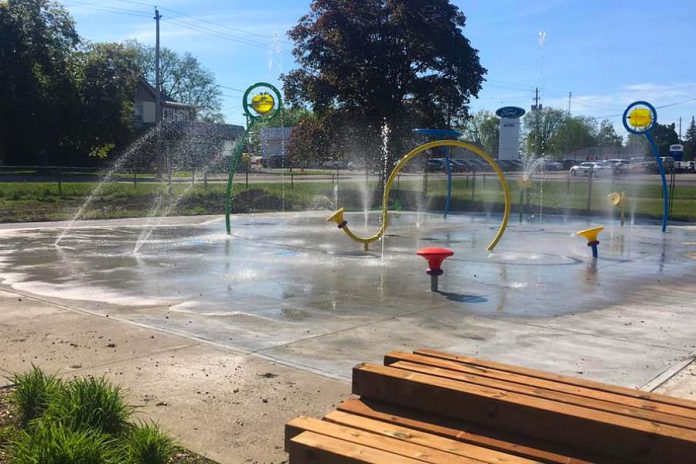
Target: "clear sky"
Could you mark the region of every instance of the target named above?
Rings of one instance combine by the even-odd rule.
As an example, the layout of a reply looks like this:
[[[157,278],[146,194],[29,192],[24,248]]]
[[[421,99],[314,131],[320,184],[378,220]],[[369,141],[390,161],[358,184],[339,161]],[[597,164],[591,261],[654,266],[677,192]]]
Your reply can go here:
[[[534,88],[539,86],[542,105],[568,109],[568,94],[572,91],[571,110],[573,114],[607,118],[620,126],[620,116],[629,102],[646,99],[658,108],[658,120],[662,123],[678,122],[683,117],[683,133],[696,109],[696,54],[694,50],[693,31],[696,24],[696,2],[689,0],[486,0],[468,1],[454,0],[468,18],[464,33],[479,52],[481,63],[488,71],[482,93],[471,105],[472,110],[486,109],[493,110],[505,105],[521,106],[528,110],[534,95]],[[223,113],[228,123],[243,123],[241,104],[242,92],[253,82],[264,81],[281,86],[277,76],[296,67],[286,33],[309,8],[310,0],[157,0],[161,15],[161,45],[180,51],[191,51],[204,66],[214,72],[224,94]],[[76,19],[78,32],[85,38],[95,41],[120,41],[130,38],[154,45],[155,37],[154,6],[146,0],[64,0],[64,4]]]

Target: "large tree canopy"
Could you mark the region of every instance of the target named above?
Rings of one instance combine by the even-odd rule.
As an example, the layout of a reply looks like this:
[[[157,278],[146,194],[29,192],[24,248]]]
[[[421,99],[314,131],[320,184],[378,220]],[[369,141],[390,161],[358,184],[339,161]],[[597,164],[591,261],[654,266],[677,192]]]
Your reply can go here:
[[[222,122],[221,105],[221,90],[216,84],[214,74],[202,66],[198,59],[188,52],[181,54],[167,48],[161,48],[160,63],[162,90],[165,94],[176,101],[196,106],[198,110],[198,116],[207,121]],[[155,48],[135,41],[129,41],[127,45],[135,49],[138,63],[142,69],[145,79],[154,86],[155,82]]]
[[[288,34],[295,43],[293,53],[300,67],[283,76],[287,101],[298,106],[309,105],[320,116],[329,112],[342,116],[347,126],[352,126],[373,140],[372,146],[376,148],[382,125],[386,123],[390,129],[390,150],[393,156],[404,148],[399,143],[412,127],[446,127],[456,118],[466,116],[468,103],[480,90],[485,70],[480,64],[477,52],[462,33],[466,18],[459,9],[446,0],[313,0],[310,10]]]
[[[75,30],[73,21],[65,9],[51,0],[11,0],[7,2],[0,2],[0,121],[0,163],[4,160],[37,162],[40,153],[53,149],[64,132],[70,115],[68,111],[77,96],[71,74],[74,52],[79,43],[79,38]]]

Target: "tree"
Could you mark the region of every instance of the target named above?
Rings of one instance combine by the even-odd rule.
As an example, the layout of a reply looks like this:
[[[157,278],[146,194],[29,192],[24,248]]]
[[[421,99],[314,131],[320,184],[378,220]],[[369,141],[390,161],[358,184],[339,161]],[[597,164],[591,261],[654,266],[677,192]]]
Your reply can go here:
[[[479,63],[478,53],[462,33],[466,16],[447,0],[369,0],[358,2],[351,0],[314,0],[307,15],[303,16],[289,34],[295,45],[293,53],[300,67],[282,76],[286,98],[294,106],[310,105],[320,117],[333,112],[333,120],[341,123],[331,129],[349,127],[357,130],[363,139],[370,140],[366,145],[370,159],[380,159],[383,133],[388,134],[386,144],[391,162],[403,153],[413,127],[446,127],[456,118],[466,116],[468,103],[480,90],[485,70]]]
[[[577,150],[590,147],[597,145],[595,134],[596,132],[596,121],[592,118],[579,116],[569,117],[566,115],[560,122],[555,130],[548,139],[545,149],[545,153],[553,154],[557,157],[561,157]]]
[[[57,3],[49,0],[11,0],[0,3],[0,121],[0,162],[21,163],[45,163],[58,154],[60,139],[70,121],[65,117],[66,110],[74,106],[77,95],[71,75],[73,68],[73,53],[80,42],[72,19],[64,8]]]
[[[596,136],[596,144],[600,146],[607,146],[620,147],[623,145],[623,141],[621,137],[617,134],[613,125],[609,120],[603,120],[600,124]]]
[[[134,50],[115,43],[97,43],[88,45],[75,56],[75,81],[78,92],[79,104],[75,107],[71,116],[71,132],[64,139],[65,144],[74,147],[77,154],[88,153],[92,156],[105,157],[108,153],[105,147],[127,146],[134,134],[133,119],[133,92],[141,75]]]
[[[164,94],[178,102],[196,106],[198,110],[198,116],[203,120],[211,122],[224,122],[221,112],[221,88],[216,84],[214,74],[202,66],[196,57],[187,52],[182,55],[168,48],[161,48],[160,63],[162,90]],[[135,41],[130,41],[125,44],[136,50],[138,63],[142,69],[145,79],[154,86],[155,82],[155,48]]]
[[[526,148],[526,154],[537,157],[541,157],[551,152],[547,151],[554,148],[548,144],[552,138],[557,132],[559,128],[564,122],[566,118],[566,114],[563,110],[551,108],[545,108],[531,111],[524,116],[523,120],[525,133],[524,144]]]
[[[670,156],[670,145],[679,143],[679,139],[675,129],[675,123],[665,125],[657,123],[652,130],[655,143],[661,156]]]
[[[629,133],[626,145],[627,150],[631,157],[635,157],[652,156],[651,150],[648,142],[644,135]]]
[[[463,134],[463,139],[483,146],[486,151],[494,156],[498,154],[499,134],[499,118],[493,113],[489,111],[483,110],[477,112],[465,120],[459,129]]]
[[[692,160],[696,159],[696,119],[692,116],[691,122],[686,132],[684,140],[684,160]]]

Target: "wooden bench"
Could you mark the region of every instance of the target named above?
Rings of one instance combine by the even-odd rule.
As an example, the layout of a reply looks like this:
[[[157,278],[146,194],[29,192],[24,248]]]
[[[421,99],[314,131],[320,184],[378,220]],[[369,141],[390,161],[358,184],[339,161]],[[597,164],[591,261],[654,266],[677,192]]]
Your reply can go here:
[[[412,353],[394,352],[386,354],[384,365],[360,364],[353,369],[352,393],[357,396],[346,400],[321,420],[304,417],[293,419],[286,425],[286,449],[291,463],[526,463],[533,462],[575,464],[595,462],[608,463],[696,463],[696,403],[687,400],[509,365],[431,350],[423,349]]]

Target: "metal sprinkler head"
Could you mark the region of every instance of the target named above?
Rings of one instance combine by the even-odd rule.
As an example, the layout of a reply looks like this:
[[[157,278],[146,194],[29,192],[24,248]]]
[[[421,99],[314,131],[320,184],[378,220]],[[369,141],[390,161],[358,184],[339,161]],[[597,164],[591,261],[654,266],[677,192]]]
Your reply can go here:
[[[443,261],[448,257],[454,254],[453,250],[447,248],[435,247],[428,247],[417,250],[417,254],[425,258],[428,262],[428,268],[425,272],[431,276],[431,291],[435,292],[438,291],[438,277],[443,274],[444,271],[440,267]]]

